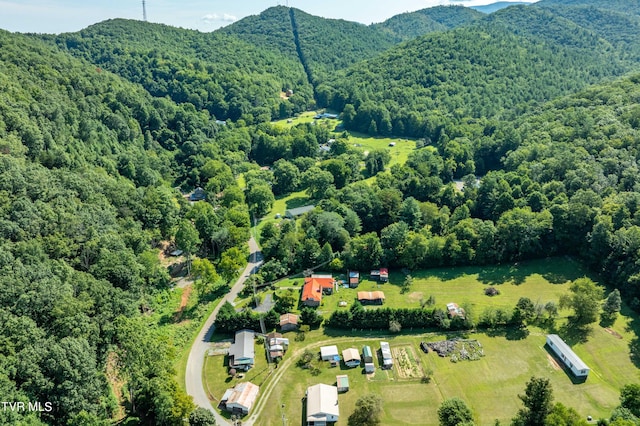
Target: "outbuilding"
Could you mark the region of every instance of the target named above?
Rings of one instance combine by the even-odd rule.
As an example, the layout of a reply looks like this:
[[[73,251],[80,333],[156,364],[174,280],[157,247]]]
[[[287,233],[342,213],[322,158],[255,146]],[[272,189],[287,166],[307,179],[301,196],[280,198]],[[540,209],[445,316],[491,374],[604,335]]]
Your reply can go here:
[[[321,358],[324,361],[331,361],[336,357],[340,358],[339,357],[339,353],[336,345],[333,345],[329,346],[324,346],[320,348]]]
[[[293,331],[298,328],[298,322],[299,318],[298,315],[290,313],[286,313],[281,315],[279,324],[282,332]]]
[[[380,342],[381,354],[382,362],[382,368],[385,369],[391,369],[393,366],[393,360],[391,351],[389,343],[382,341],[384,342]]]
[[[347,375],[340,375],[336,376],[336,383],[338,392],[345,392],[349,391],[349,379]]]
[[[385,300],[384,292],[380,291],[361,291],[357,293],[358,301],[363,304],[383,304]]]
[[[354,348],[349,348],[342,351],[343,360],[346,366],[352,368],[360,366],[361,359],[358,351]]]
[[[259,386],[256,385],[250,382],[244,382],[238,384],[233,388],[227,390],[220,401],[221,408],[232,413],[237,414],[247,415],[255,402],[259,391]]]

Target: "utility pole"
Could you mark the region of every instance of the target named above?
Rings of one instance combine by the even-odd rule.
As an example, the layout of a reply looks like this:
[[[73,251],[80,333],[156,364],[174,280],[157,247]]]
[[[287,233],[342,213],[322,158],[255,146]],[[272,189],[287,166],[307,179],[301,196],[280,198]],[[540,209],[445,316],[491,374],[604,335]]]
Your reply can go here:
[[[146,22],[147,22],[146,4],[146,1],[144,0],[142,0],[143,14],[143,21]]]

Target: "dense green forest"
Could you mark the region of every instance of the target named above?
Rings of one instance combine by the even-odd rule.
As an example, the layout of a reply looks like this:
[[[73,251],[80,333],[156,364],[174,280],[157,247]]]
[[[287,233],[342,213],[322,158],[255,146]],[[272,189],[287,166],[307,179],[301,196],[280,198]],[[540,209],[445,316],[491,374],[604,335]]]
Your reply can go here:
[[[188,214],[195,224],[185,220],[188,204],[171,185],[190,173],[194,164],[221,155],[220,144],[211,144],[212,137],[220,132],[212,117],[189,104],[177,105],[164,98],[154,98],[144,90],[92,65],[75,59],[34,38],[0,32],[0,203],[0,336],[0,392],[7,401],[50,401],[55,411],[28,414],[7,410],[0,411],[1,424],[99,424],[116,413],[117,402],[106,381],[105,368],[108,359],[114,360],[127,384],[131,415],[140,417],[147,424],[176,424],[194,408],[175,381],[173,368],[174,338],[149,327],[155,320],[147,314],[157,308],[170,283],[167,270],[159,265],[158,242],[176,235],[176,242],[186,250],[185,238],[180,239],[182,228],[207,227],[211,261],[232,257],[234,262],[241,261],[250,221],[242,197],[222,201],[219,209],[195,209]]]
[[[0,31],[0,394],[8,401],[51,401],[56,408],[51,413],[0,412],[0,424],[106,425],[123,405],[131,421],[152,425],[182,425],[195,406],[175,380],[175,357],[189,342],[195,331],[172,332],[161,324],[172,321],[159,315],[171,295],[169,271],[160,264],[160,250],[168,244],[185,252],[187,268],[197,280],[198,308],[191,319],[197,327],[205,304],[223,294],[244,263],[251,222],[268,215],[276,198],[304,190],[316,208],[298,220],[264,224],[259,235],[266,262],[251,284],[263,284],[323,263],[337,271],[381,265],[408,270],[461,265],[484,265],[566,254],[584,262],[635,309],[640,311],[640,195],[638,159],[640,142],[639,9],[637,1],[544,0],[533,6],[508,8],[486,16],[458,7],[441,7],[399,16],[373,26],[315,17],[293,8],[275,7],[210,34],[127,20],[110,20],[69,35],[20,35]],[[390,166],[390,149],[363,151],[352,145],[351,129],[372,135],[416,136],[416,147],[404,162]],[[277,127],[268,122],[320,106],[340,111],[345,131],[316,122]],[[219,324],[223,332],[258,324],[259,315],[224,305]],[[383,313],[423,327],[443,327],[435,312],[418,309]],[[125,385],[124,401],[117,398],[107,377],[115,369]],[[328,328],[353,324],[354,316],[327,319]],[[185,196],[199,186],[207,200],[190,204]],[[323,321],[311,310],[304,314],[310,325]],[[272,310],[263,317],[271,327],[277,318]],[[443,326],[466,329],[474,324],[463,323]],[[332,138],[330,149],[318,150]]]

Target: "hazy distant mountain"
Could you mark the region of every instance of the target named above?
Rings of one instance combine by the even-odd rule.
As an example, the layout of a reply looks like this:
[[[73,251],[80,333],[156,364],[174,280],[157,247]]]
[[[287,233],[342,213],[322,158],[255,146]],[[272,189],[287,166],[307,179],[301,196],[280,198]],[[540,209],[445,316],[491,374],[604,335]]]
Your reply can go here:
[[[478,6],[470,6],[471,9],[474,9],[483,13],[489,14],[507,7],[517,5],[527,5],[531,2],[518,2],[502,1],[486,5]]]

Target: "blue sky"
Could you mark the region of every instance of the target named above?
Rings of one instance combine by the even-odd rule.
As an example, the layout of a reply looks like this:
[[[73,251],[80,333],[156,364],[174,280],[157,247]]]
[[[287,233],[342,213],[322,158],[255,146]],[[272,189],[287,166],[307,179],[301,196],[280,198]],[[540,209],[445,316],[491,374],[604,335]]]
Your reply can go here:
[[[142,19],[142,0],[0,0],[0,28],[15,32],[55,33],[77,31],[91,24],[112,18]],[[286,4],[287,0],[146,0],[148,21],[204,31],[211,31],[248,15],[257,14],[266,8],[280,4]],[[396,14],[439,5],[456,4],[475,5],[488,4],[498,0],[316,0],[288,0],[289,6],[296,7],[312,14],[332,18],[338,18],[365,23],[380,22]]]

